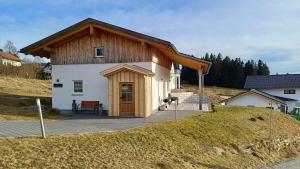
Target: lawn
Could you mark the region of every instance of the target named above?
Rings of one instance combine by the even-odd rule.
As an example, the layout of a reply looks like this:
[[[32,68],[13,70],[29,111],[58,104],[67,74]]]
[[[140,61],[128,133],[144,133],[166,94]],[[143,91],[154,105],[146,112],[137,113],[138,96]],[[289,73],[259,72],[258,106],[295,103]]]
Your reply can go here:
[[[0,121],[13,120],[33,120],[38,119],[36,106],[35,108],[36,102],[36,98],[41,98],[41,103],[47,107],[51,107],[51,81],[47,80],[26,79],[20,78],[16,78],[6,77],[0,76]],[[45,118],[56,119],[60,117],[56,115],[50,115]]]
[[[283,150],[279,152],[273,151],[272,156],[268,156],[268,150],[265,144],[260,145],[259,148],[253,148],[256,154],[254,155],[240,152],[232,153],[235,148],[241,145],[264,142],[261,140],[267,140],[269,131],[268,115],[270,110],[259,108],[227,107],[217,107],[217,112],[202,115],[171,122],[167,122],[159,124],[142,127],[121,132],[89,134],[56,136],[52,136],[46,139],[42,139],[34,137],[24,138],[6,138],[0,139],[0,165],[4,168],[219,168],[223,169],[230,168],[239,168],[254,167],[286,158],[299,152],[299,147],[292,147],[288,150]],[[288,137],[300,132],[300,123],[289,116],[275,111],[273,115],[274,133],[274,137],[284,136]],[[221,155],[217,155],[211,151],[212,146],[222,148],[225,152]]]

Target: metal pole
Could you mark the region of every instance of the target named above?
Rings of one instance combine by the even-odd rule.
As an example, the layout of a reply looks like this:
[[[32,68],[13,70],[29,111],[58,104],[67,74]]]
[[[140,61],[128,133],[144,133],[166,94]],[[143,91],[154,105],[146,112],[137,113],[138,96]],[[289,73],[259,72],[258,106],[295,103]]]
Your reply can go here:
[[[38,111],[40,119],[40,123],[41,127],[42,136],[45,140],[46,137],[44,125],[42,112],[41,107],[40,99],[38,98],[37,97],[36,101],[38,109]]]
[[[204,97],[204,76],[202,73],[201,78],[201,82],[202,82],[201,86],[202,84],[201,91],[201,102],[202,103],[201,107],[203,111]]]
[[[175,120],[177,120],[177,110],[178,98],[175,103]]]
[[[273,108],[272,103],[271,101],[270,106],[271,108],[269,116],[269,155],[271,155],[271,151],[272,141],[272,116]]]

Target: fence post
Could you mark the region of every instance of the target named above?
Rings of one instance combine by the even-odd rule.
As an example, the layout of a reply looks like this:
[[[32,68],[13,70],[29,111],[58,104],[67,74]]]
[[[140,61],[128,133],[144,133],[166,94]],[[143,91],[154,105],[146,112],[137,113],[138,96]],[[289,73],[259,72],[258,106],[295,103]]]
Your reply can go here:
[[[269,155],[271,155],[272,140],[272,127],[273,127],[272,123],[272,119],[273,105],[271,101],[270,106],[269,121]]]
[[[36,100],[39,114],[40,120],[41,130],[42,136],[45,140],[46,137],[44,125],[42,112],[41,107],[40,99],[38,97]]]

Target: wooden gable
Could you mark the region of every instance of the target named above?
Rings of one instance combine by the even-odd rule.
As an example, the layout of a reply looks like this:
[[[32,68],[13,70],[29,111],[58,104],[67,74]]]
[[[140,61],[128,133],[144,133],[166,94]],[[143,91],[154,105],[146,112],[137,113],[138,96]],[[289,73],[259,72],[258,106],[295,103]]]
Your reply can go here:
[[[193,69],[199,70],[200,69],[207,73],[210,67],[210,63],[195,57],[179,53],[173,44],[167,41],[156,38],[116,26],[89,18],[72,26],[52,35],[20,50],[23,53],[38,56],[50,58],[53,65],[58,64],[90,64],[113,63],[145,62],[154,62],[170,69],[172,62],[178,63]],[[94,57],[94,47],[104,47],[104,58],[98,58]]]

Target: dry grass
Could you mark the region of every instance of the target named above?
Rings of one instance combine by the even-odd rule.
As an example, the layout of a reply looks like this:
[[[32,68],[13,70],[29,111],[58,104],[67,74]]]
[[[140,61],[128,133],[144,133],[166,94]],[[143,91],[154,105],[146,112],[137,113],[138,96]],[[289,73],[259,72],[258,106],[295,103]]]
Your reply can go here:
[[[38,119],[37,112],[36,108],[33,106],[37,104],[35,101],[37,97],[41,98],[42,104],[51,107],[51,81],[47,80],[40,80],[30,79],[16,78],[6,77],[0,76],[0,121],[15,120],[34,120]],[[58,118],[58,116],[46,116],[46,118],[54,119]]]
[[[49,80],[26,79],[22,78],[14,78],[10,77],[0,76],[0,92],[14,95],[27,96],[34,96],[51,97],[51,81]]]
[[[45,140],[37,138],[18,138],[0,139],[0,165],[4,168],[219,168],[223,169],[230,168],[242,168],[253,167],[273,161],[284,158],[288,151],[284,152],[274,152],[270,158],[267,154],[267,148],[263,145],[259,150],[260,158],[256,157],[251,154],[232,154],[228,152],[235,145],[247,144],[257,142],[268,137],[268,116],[269,110],[265,109],[257,108],[227,107],[223,108],[218,107],[216,113],[207,114],[200,116],[179,120],[176,122],[168,122],[155,125],[151,125],[122,132],[58,136],[53,136]],[[274,136],[288,136],[300,132],[300,123],[285,114],[278,113],[274,113]],[[222,148],[227,152],[223,155],[218,155],[207,152],[207,148],[217,146]],[[250,118],[257,118],[259,116],[266,120],[251,121]],[[300,150],[295,148],[294,151]]]
[[[210,100],[214,103],[218,103],[223,100],[231,97],[241,93],[242,92],[246,91],[245,90],[239,89],[227,88],[212,86],[205,86],[205,87],[204,91],[206,96],[208,96]],[[183,84],[182,86],[184,90],[189,91],[196,93],[198,90],[198,86],[196,85]]]

